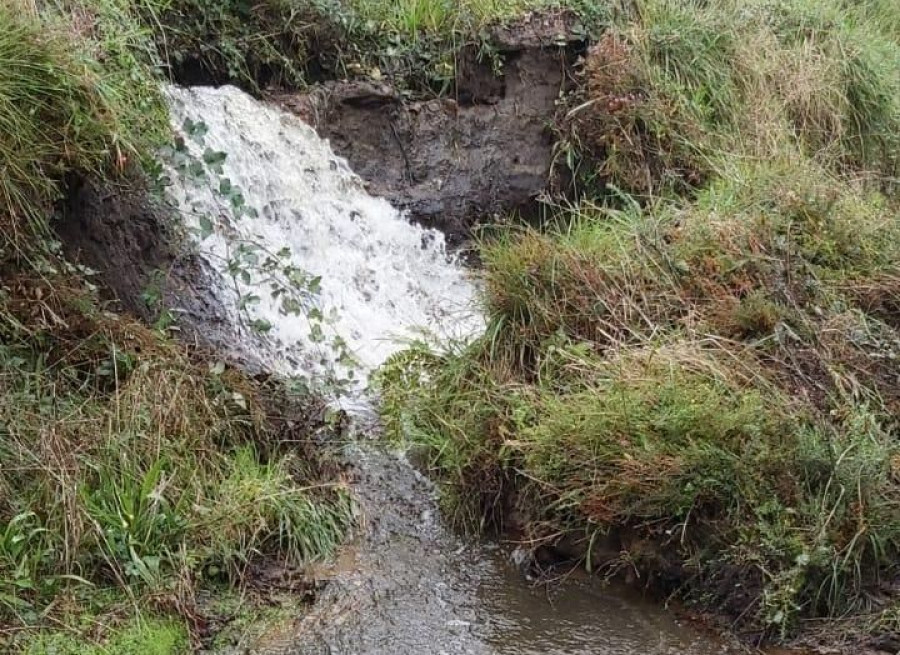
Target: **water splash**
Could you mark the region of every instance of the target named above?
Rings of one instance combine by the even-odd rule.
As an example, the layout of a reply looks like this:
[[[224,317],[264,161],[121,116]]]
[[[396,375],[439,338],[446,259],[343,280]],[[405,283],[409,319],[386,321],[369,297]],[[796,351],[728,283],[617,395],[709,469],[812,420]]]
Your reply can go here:
[[[439,339],[464,338],[480,330],[483,321],[473,305],[474,287],[468,275],[447,252],[443,234],[412,224],[386,201],[367,195],[362,182],[313,130],[296,117],[259,103],[234,87],[181,89],[168,88],[173,126],[181,140],[166,156],[172,184],[168,191],[184,213],[186,225],[196,237],[200,253],[221,278],[213,291],[237,325],[244,325],[242,350],[252,341],[258,358],[270,369],[293,376],[354,378],[349,386],[357,394],[365,385],[367,375],[407,341],[425,332]]]

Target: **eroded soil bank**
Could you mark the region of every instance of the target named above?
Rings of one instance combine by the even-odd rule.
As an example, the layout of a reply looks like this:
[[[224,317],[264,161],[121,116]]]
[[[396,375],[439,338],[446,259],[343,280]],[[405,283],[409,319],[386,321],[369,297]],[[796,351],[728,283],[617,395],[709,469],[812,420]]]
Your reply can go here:
[[[546,192],[553,172],[554,146],[553,122],[562,96],[572,85],[571,72],[576,55],[586,47],[582,36],[573,33],[574,17],[564,14],[533,15],[513,28],[495,28],[486,43],[491,54],[469,45],[459,53],[455,93],[450,97],[410,102],[386,82],[328,82],[310,93],[276,96],[275,100],[311,124],[369,185],[369,192],[386,198],[424,224],[442,229],[459,243],[477,222],[487,222],[511,212],[533,217],[537,212],[536,200]]]

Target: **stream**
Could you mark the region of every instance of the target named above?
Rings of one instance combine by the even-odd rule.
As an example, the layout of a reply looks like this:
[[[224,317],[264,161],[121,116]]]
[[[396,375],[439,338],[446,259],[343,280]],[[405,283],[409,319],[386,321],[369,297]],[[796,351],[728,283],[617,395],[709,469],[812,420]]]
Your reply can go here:
[[[365,385],[368,374],[411,339],[423,338],[435,342],[473,337],[484,325],[476,304],[478,281],[447,251],[442,233],[412,224],[386,201],[368,195],[360,179],[307,124],[229,87],[181,89],[168,88],[174,127],[183,139],[169,156],[170,198],[181,207],[187,229],[217,279],[213,290],[234,324],[233,356],[250,354],[261,367],[305,381],[325,381],[342,408],[361,418],[372,412]],[[441,520],[434,486],[399,454],[387,451],[373,440],[361,437],[350,444],[345,455],[355,475],[354,491],[362,511],[361,532],[333,563],[315,573],[330,582],[312,608],[287,630],[261,638],[250,652],[268,654],[496,654],[701,655],[732,652],[715,638],[679,623],[671,613],[634,593],[575,572],[551,584],[534,585],[512,562],[509,551],[496,544],[472,544],[452,532]]]

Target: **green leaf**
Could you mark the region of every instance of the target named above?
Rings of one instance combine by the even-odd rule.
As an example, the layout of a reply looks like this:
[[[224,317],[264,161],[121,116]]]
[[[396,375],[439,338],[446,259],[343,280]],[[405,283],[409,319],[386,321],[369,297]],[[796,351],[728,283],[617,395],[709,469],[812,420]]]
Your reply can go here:
[[[199,219],[200,236],[201,240],[204,240],[213,234],[214,230],[214,226],[210,218],[206,216],[200,216]]]
[[[325,339],[325,337],[321,325],[316,323],[311,326],[310,335],[310,340],[314,343],[322,343]]]
[[[249,324],[251,328],[255,331],[259,333],[266,333],[270,331],[274,326],[268,321],[264,319],[253,319]]]
[[[240,297],[239,308],[244,309],[250,306],[258,304],[261,300],[259,296],[254,294],[248,294]]]
[[[203,154],[203,161],[210,166],[215,166],[219,165],[225,161],[227,157],[227,153],[220,151],[215,151],[209,148],[206,148]]]

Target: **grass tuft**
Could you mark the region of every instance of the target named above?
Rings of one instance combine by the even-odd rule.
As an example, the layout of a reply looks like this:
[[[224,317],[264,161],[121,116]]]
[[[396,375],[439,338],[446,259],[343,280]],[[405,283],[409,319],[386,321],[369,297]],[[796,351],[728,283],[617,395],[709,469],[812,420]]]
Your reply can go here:
[[[608,204],[583,202],[543,228],[513,228],[481,244],[488,329],[481,339],[440,356],[421,346],[390,361],[380,377],[386,427],[392,438],[417,445],[442,485],[450,512],[462,524],[473,529],[515,528],[531,546],[558,545],[582,553],[588,566],[611,574],[631,569],[650,584],[736,617],[737,626],[779,639],[794,634],[805,618],[867,616],[900,599],[872,601],[900,572],[900,493],[896,478],[898,399],[894,362],[900,338],[894,295],[900,266],[896,196],[867,174],[849,176],[813,153],[792,150],[764,162],[735,155],[721,159],[706,182],[686,195],[672,194],[643,202],[621,193]]]
[[[613,19],[613,26],[591,49],[584,68],[584,82],[567,116],[568,146],[586,158],[580,177],[589,188],[610,184],[642,197],[688,192],[725,173],[734,159],[760,160],[800,152],[834,173],[875,176],[893,185],[898,175],[897,138],[900,115],[900,46],[885,15],[890,14],[880,3],[795,0],[727,2],[704,5],[676,0],[643,0]]]
[[[5,172],[0,179],[0,225],[6,242],[20,248],[47,235],[46,212],[59,195],[59,183],[69,170],[97,174],[124,169],[165,131],[165,114],[154,82],[141,79],[145,73],[121,41],[88,41],[75,36],[74,14],[52,11],[37,16],[6,2],[0,9],[0,168]],[[127,42],[129,36],[118,37]]]

